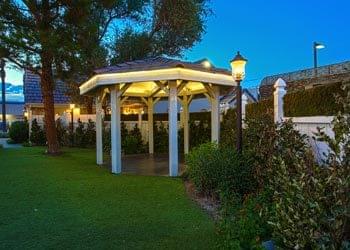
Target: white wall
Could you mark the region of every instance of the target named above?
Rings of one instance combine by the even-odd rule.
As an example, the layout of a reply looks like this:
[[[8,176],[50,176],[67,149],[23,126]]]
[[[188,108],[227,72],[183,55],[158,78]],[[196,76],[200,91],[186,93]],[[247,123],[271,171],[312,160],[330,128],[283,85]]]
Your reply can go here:
[[[274,85],[275,89],[274,94],[274,116],[275,122],[279,122],[282,120],[292,120],[296,130],[303,134],[307,135],[309,143],[314,153],[316,159],[319,163],[325,158],[325,154],[327,155],[330,149],[326,143],[318,141],[316,139],[315,133],[319,132],[317,128],[322,128],[325,133],[330,137],[334,137],[334,132],[332,128],[332,120],[335,118],[332,116],[322,116],[300,117],[284,117],[283,106],[283,98],[286,93],[285,89],[286,85],[283,79],[279,78]]]

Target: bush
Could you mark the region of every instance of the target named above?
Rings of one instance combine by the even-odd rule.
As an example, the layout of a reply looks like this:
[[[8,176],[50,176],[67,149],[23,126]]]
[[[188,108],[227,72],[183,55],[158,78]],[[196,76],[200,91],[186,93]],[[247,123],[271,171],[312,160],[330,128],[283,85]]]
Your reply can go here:
[[[287,162],[284,157],[276,157],[274,161],[274,177],[271,181],[271,189],[275,190],[273,198],[275,211],[270,222],[274,229],[274,235],[279,241],[280,245],[289,248],[334,249],[346,249],[350,246],[349,242],[350,222],[349,218],[350,210],[350,98],[350,84],[348,84],[347,95],[343,96],[338,96],[339,103],[343,105],[343,111],[336,116],[333,122],[335,137],[331,138],[321,131],[317,135],[320,140],[328,143],[331,150],[323,166],[318,166],[312,161],[307,161],[299,155],[291,154]]]
[[[46,136],[44,131],[39,125],[37,121],[37,119],[33,119],[32,121],[30,137],[30,141],[35,145],[45,145],[46,143]]]
[[[16,121],[11,124],[9,132],[9,137],[16,143],[22,143],[26,141],[28,141],[29,134],[29,130],[28,123],[25,121]]]
[[[86,128],[84,132],[84,136],[83,140],[84,142],[84,146],[87,147],[91,148],[95,147],[96,143],[96,136],[95,123],[90,119],[89,118],[87,125],[86,123]]]
[[[271,233],[271,228],[266,222],[268,218],[261,216],[263,215],[262,210],[270,204],[265,201],[268,200],[265,193],[255,195],[248,195],[242,203],[234,199],[223,201],[221,208],[221,219],[218,224],[219,244],[220,249],[263,249],[261,246],[262,242],[270,239]]]
[[[164,153],[168,152],[169,146],[169,141],[168,130],[165,126],[164,123],[160,122],[158,126],[157,123],[154,123],[154,151],[157,153]]]
[[[273,120],[273,98],[268,98],[270,99],[263,99],[256,103],[250,103],[246,105],[246,118],[252,118],[250,119],[258,118],[262,115],[268,114],[269,116],[270,114]]]
[[[285,116],[289,117],[308,116],[331,116],[336,114],[343,109],[342,105],[334,101],[335,99],[335,95],[342,95],[344,92],[341,87],[342,83],[336,83],[334,84],[329,84],[315,87],[310,89],[288,93],[284,96],[284,110]]]
[[[79,118],[77,122],[78,123],[77,127],[75,129],[73,137],[74,137],[74,145],[72,146],[80,147],[84,147],[84,140],[85,132],[84,125]]]
[[[70,145],[69,136],[68,128],[64,126],[63,121],[62,123],[61,119],[57,119],[56,122],[56,127],[57,135],[60,146],[68,146]]]
[[[186,160],[187,169],[186,170],[188,176],[195,186],[198,191],[206,195],[215,196],[229,196],[230,194],[234,194],[240,198],[242,198],[256,189],[256,183],[253,174],[253,170],[249,159],[236,153],[236,152],[227,147],[219,148],[218,144],[210,143],[205,143],[194,149],[187,155]]]
[[[195,121],[191,120],[189,125],[189,129],[190,139],[189,137],[190,143],[190,149],[198,146],[204,143],[210,142],[211,138],[211,130],[210,121],[206,120]]]
[[[225,113],[227,114],[224,114],[220,129],[220,144],[223,145],[230,147],[234,147],[236,144],[236,109],[230,109]]]

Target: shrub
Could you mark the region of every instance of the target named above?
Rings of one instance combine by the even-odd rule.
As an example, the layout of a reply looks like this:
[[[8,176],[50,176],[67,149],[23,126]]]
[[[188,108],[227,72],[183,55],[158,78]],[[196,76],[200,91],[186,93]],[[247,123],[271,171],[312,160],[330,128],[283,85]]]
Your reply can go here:
[[[157,153],[164,153],[168,152],[169,146],[169,140],[168,131],[164,124],[165,123],[160,122],[158,126],[157,123],[154,123],[154,151]]]
[[[44,131],[39,125],[37,121],[37,119],[33,119],[32,122],[31,128],[30,139],[31,143],[33,143],[33,145],[45,145],[46,143],[46,136]]]
[[[271,233],[271,228],[266,222],[267,218],[262,216],[263,208],[270,205],[266,202],[267,198],[265,193],[247,196],[243,202],[238,202],[232,197],[234,199],[222,201],[221,212],[221,219],[218,224],[219,242],[219,249],[263,249],[261,245],[263,241],[270,239]]]
[[[84,145],[85,147],[89,147],[91,148],[95,147],[96,143],[96,136],[95,123],[90,119],[89,118],[87,125],[86,123],[86,128],[84,132]]]
[[[58,141],[61,147],[62,146],[68,146],[70,144],[69,139],[69,135],[68,128],[64,126],[64,125],[60,118],[56,120],[56,129],[57,133]]]
[[[198,191],[204,194],[218,197],[221,192],[221,196],[227,196],[231,194],[234,194],[241,198],[253,191],[256,187],[256,183],[253,174],[252,164],[250,164],[250,160],[243,156],[241,156],[231,149],[226,147],[220,148],[217,144],[211,143],[205,143],[194,149],[187,155],[186,160],[187,169],[186,170],[188,176],[194,184]]]
[[[270,114],[273,120],[273,98],[268,98],[270,99],[263,99],[256,103],[250,103],[246,105],[246,118],[250,118],[255,119],[253,118],[258,118],[262,115],[268,114],[269,116]]]
[[[350,85],[345,97],[338,96],[343,109],[333,121],[335,137],[331,138],[325,134],[320,130],[317,136],[323,141],[327,142],[331,149],[324,166],[318,166],[312,161],[307,161],[300,155],[291,153],[288,158],[278,156],[274,160],[274,177],[271,181],[271,189],[275,190],[273,197],[275,211],[272,215],[270,222],[274,229],[274,235],[278,239],[281,246],[286,248],[333,249],[345,249],[350,247],[349,240],[350,184]]]
[[[335,115],[343,109],[342,105],[334,101],[335,100],[334,96],[336,95],[343,94],[343,91],[341,87],[342,83],[337,83],[333,84],[329,84],[315,87],[310,89],[299,91],[287,93],[284,98],[284,112],[287,117],[310,116],[315,116],[320,115],[325,116],[329,115],[330,116]]]
[[[230,147],[234,147],[235,144],[236,146],[236,109],[229,109],[223,117],[223,120],[221,124],[220,131],[220,144],[223,145]]]
[[[29,130],[27,121],[16,121],[12,123],[9,130],[9,137],[16,143],[22,143],[28,140],[29,134]]]
[[[192,120],[189,125],[189,130],[190,136],[189,141],[190,139],[190,148],[193,148],[198,146],[204,143],[210,142],[211,138],[211,129],[210,122],[207,120],[194,121]]]
[[[78,124],[76,128],[75,127],[74,136],[74,145],[72,146],[83,147],[84,147],[84,140],[85,132],[84,125],[79,118],[77,122]]]

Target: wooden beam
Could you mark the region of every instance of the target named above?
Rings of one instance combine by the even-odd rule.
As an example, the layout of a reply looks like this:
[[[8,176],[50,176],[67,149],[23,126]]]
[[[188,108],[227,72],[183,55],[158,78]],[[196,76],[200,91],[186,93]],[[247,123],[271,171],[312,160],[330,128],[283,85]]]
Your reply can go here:
[[[128,83],[124,84],[124,85],[120,90],[118,94],[120,97],[123,95],[132,84],[133,83]]]
[[[194,95],[190,95],[188,99],[188,105],[192,102]]]
[[[155,81],[155,82],[161,90],[162,90],[167,94],[169,94],[169,89],[168,89],[166,84],[164,84],[159,81]]]
[[[162,90],[159,86],[156,90],[151,93],[150,97],[153,97]]]
[[[177,88],[177,93],[179,94],[188,83],[188,81],[182,81],[178,87]]]
[[[202,84],[211,98],[214,98],[215,94],[214,96],[214,91],[213,90],[211,86],[210,88],[210,86],[203,83]]]
[[[120,106],[121,105],[130,97],[126,96],[122,98],[120,102]]]
[[[143,102],[148,106],[148,100],[145,99],[145,97],[140,97]]]
[[[161,98],[159,96],[157,99],[156,97],[153,101],[153,105],[155,105]]]

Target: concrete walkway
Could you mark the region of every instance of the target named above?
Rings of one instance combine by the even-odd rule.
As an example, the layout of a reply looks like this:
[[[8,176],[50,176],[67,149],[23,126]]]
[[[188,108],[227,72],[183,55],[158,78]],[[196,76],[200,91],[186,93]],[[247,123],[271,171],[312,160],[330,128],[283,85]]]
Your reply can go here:
[[[139,154],[135,155],[128,155],[122,157],[122,173],[129,173],[141,175],[149,175],[168,176],[169,172],[169,161],[168,154],[157,154],[153,155],[145,154]],[[179,158],[179,173],[182,173],[184,169],[184,162],[181,156]]]
[[[3,147],[4,148],[20,148],[23,146],[20,144],[8,144],[7,141],[9,138],[0,138],[0,143]]]

